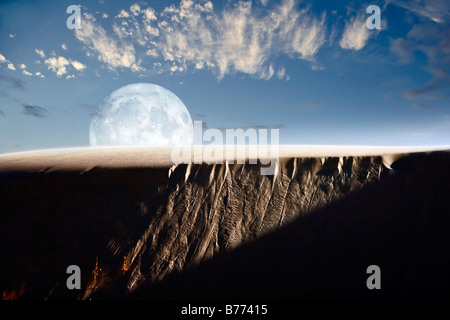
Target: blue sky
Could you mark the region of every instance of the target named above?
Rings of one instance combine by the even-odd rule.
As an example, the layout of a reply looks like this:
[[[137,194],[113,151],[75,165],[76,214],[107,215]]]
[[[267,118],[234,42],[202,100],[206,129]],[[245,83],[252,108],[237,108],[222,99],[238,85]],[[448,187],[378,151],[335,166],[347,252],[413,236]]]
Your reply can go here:
[[[193,120],[203,120],[209,128],[280,128],[280,144],[388,145],[450,145],[450,5],[447,0],[391,1],[238,1],[132,1],[4,1],[0,3],[0,153],[47,148],[88,146],[90,122],[103,98],[120,87],[135,82],[156,83],[172,91],[186,104]],[[366,28],[367,8],[371,3],[381,8],[381,30]],[[74,3],[81,8],[81,30],[68,29],[66,8]]]

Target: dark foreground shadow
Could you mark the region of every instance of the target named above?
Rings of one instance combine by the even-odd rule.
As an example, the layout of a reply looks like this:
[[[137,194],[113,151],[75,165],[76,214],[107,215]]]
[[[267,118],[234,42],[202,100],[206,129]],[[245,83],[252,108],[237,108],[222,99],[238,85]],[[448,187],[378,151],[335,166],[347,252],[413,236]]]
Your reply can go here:
[[[450,153],[414,154],[401,159],[392,165],[396,173],[347,196],[322,209],[302,217],[275,232],[181,273],[173,273],[160,282],[140,289],[126,297],[134,299],[187,299],[248,298],[355,299],[449,299],[450,292]],[[366,272],[369,265],[378,265],[381,271],[381,290],[369,290],[365,284],[369,276]]]

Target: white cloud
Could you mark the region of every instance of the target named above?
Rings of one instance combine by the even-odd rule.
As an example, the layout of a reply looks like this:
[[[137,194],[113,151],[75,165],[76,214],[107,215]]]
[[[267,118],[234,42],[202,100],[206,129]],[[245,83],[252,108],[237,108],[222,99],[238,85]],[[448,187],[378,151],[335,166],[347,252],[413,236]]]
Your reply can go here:
[[[127,43],[123,41],[117,41],[106,33],[106,31],[100,26],[96,25],[90,21],[84,21],[82,29],[76,29],[75,34],[78,40],[82,42],[87,48],[97,54],[98,60],[106,64],[109,69],[114,70],[118,68],[127,68],[134,71],[138,71],[143,70],[136,61],[135,50],[132,44]]]
[[[119,14],[115,17],[118,18],[126,18],[130,17],[130,15],[127,11],[123,10],[121,10]]]
[[[258,75],[259,78],[262,79],[267,80],[271,79],[274,73],[273,65],[271,64],[270,63],[269,67],[261,71]]]
[[[35,51],[41,58],[45,58],[45,54],[43,50],[35,49]]]
[[[242,1],[225,4],[223,9],[215,11],[212,1],[206,0],[197,2],[190,0],[181,0],[178,6],[173,5],[166,7],[159,14],[152,8],[135,3],[126,10],[121,10],[113,22],[113,33],[107,33],[103,27],[89,20],[83,22],[83,28],[75,30],[75,35],[85,46],[88,56],[95,56],[111,70],[115,71],[121,67],[136,72],[144,70],[141,60],[137,59],[136,51],[145,62],[151,65],[151,59],[161,59],[162,64],[161,68],[173,72],[184,72],[190,69],[194,70],[207,69],[216,74],[219,79],[230,73],[244,73],[257,78],[270,79],[275,73],[279,77],[280,68],[273,64],[273,60],[280,55],[288,55],[293,58],[309,61],[313,66],[316,54],[325,42],[325,14],[318,16],[311,11],[309,7],[299,8],[296,0],[285,0],[263,11],[252,8],[252,1]],[[268,1],[261,1],[264,6]]]
[[[43,78],[45,78],[45,76],[40,72],[36,72],[35,75],[36,76]]]
[[[86,20],[95,21],[96,21],[96,18],[91,14],[87,12],[83,12],[84,17]]]
[[[156,13],[155,15],[155,10],[152,8],[147,8],[143,11],[144,13],[145,18],[147,21],[147,23],[153,20],[157,20]]]
[[[141,10],[139,4],[135,3],[136,4],[131,5],[130,10],[132,14],[136,16],[140,14],[141,12]]]
[[[166,8],[163,16],[164,20],[159,23],[160,33],[158,47],[165,60],[177,62],[181,66],[192,65],[196,68],[205,65],[214,70],[220,78],[229,73],[238,72],[246,73],[259,78],[270,79],[274,72],[269,62],[270,58],[283,54],[288,54],[296,58],[312,61],[314,56],[325,41],[324,16],[316,19],[308,9],[298,11],[294,0],[286,0],[263,15],[252,10],[252,2],[238,2],[233,6],[227,7],[220,13],[213,12],[213,6],[210,1],[195,4],[191,1],[183,0],[178,8],[173,6]]]
[[[159,55],[157,51],[155,50],[149,49],[146,51],[146,55],[149,56],[155,57],[153,58],[159,57]]]
[[[66,51],[68,51],[68,48],[66,44],[64,42],[62,45],[61,43],[61,48]]]
[[[278,73],[277,71],[277,76],[279,79],[283,79],[286,73],[284,66],[283,68],[279,69]]]
[[[86,68],[86,65],[82,64],[81,62],[75,61],[71,61],[71,65],[78,71],[82,70]]]
[[[159,36],[159,29],[155,27],[153,27],[150,25],[146,25],[145,28],[146,31],[149,35],[154,36]]]
[[[340,41],[339,44],[343,49],[355,50],[357,51],[362,49],[365,45],[368,39],[369,35],[368,29],[366,25],[366,19],[367,17],[363,15],[359,15],[354,17],[347,21],[345,27],[344,32]]]
[[[44,62],[47,66],[49,70],[51,70],[56,73],[57,76],[61,76],[67,73],[68,73],[68,69],[71,65],[75,70],[79,71],[82,70],[86,68],[86,66],[80,62],[68,59],[62,56],[58,56],[60,57],[51,57],[45,60]]]
[[[67,73],[67,69],[66,67],[70,64],[68,60],[64,57],[61,56],[57,58],[55,57],[51,57],[45,60],[44,63],[48,66],[48,70],[49,69],[56,73],[57,77],[63,75]]]
[[[198,69],[199,70],[204,68],[204,63],[202,61],[198,61],[195,65],[195,69]]]
[[[7,59],[1,54],[0,55],[0,63],[5,63],[7,64],[7,68],[13,71],[17,70],[16,69],[13,63]]]
[[[0,63],[5,63],[8,69],[14,71],[16,71],[17,70],[13,63],[7,59],[1,54],[0,55]],[[33,76],[33,74],[25,69],[28,67],[23,63],[21,63],[16,66],[21,70],[22,70],[22,74],[29,76]],[[44,77],[44,76],[39,72],[35,74],[37,76]]]

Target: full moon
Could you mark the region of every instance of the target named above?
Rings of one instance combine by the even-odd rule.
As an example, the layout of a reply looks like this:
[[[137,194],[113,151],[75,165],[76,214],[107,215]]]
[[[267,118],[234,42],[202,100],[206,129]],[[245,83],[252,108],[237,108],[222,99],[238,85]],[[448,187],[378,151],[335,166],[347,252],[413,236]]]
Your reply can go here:
[[[185,105],[174,93],[158,85],[147,83],[138,83],[125,86],[113,92],[103,100],[97,113],[91,121],[89,138],[91,146],[167,146],[192,144],[193,138],[193,127],[190,115]]]

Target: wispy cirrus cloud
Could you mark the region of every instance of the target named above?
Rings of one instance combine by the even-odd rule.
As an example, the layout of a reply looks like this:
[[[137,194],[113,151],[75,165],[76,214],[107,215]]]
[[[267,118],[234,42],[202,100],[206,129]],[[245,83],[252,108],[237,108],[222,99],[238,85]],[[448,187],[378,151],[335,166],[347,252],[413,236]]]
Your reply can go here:
[[[424,98],[433,99],[450,97],[450,7],[447,0],[417,0],[413,1],[393,0],[391,3],[410,11],[423,20],[423,23],[413,25],[410,31],[403,38],[390,39],[390,49],[398,58],[401,63],[415,63],[417,60],[415,53],[420,51],[427,59],[424,69],[432,75],[432,79],[427,83],[421,86],[405,91],[404,96],[409,99]]]
[[[288,55],[292,58],[314,62],[317,53],[326,40],[325,14],[317,15],[308,7],[300,8],[297,1],[285,0],[263,11],[255,8],[251,1],[240,1],[233,4],[226,4],[221,11],[215,10],[211,1],[200,1],[182,0],[178,6],[172,5],[164,8],[160,13],[149,7],[142,7],[138,4],[133,4],[127,9],[123,9],[115,16],[112,27],[113,33],[109,33],[93,19],[83,19],[83,28],[75,31],[76,38],[83,43],[90,54],[94,55],[111,70],[123,68],[137,72],[149,67],[176,72],[194,71],[204,69],[212,71],[220,80],[227,74],[239,72],[263,79],[269,79],[275,75],[279,78],[289,79],[285,69],[277,66],[272,62],[277,56]]]
[[[37,53],[42,59],[45,58],[45,55],[44,51],[39,49],[35,48],[36,55]]]
[[[431,74],[433,78],[427,83],[419,87],[408,90],[404,93],[405,97],[412,99],[422,97],[432,99],[450,96],[450,28],[434,23],[426,23],[419,25],[414,25],[404,38],[391,39],[390,44],[390,50],[398,57],[400,62],[405,63],[414,63],[416,60],[415,52],[422,52],[427,58],[427,63],[424,69]]]
[[[430,71],[433,75],[433,79],[426,84],[420,87],[408,90],[405,93],[405,97],[412,99],[422,97],[430,99],[442,98],[446,98],[450,97],[450,72],[449,68],[443,67],[431,67]]]
[[[362,14],[353,17],[346,22],[344,31],[341,39],[339,43],[342,49],[357,50],[361,50],[365,46],[367,41],[369,37],[369,32],[366,23],[367,16]]]
[[[448,0],[391,0],[388,2],[412,12],[418,16],[426,18],[440,24],[450,24],[450,8]]]
[[[162,35],[161,52],[165,59],[174,62],[183,68],[187,66],[192,66],[196,69],[206,68],[215,71],[220,79],[227,73],[240,72],[260,78],[269,79],[276,73],[280,76],[284,73],[281,69],[275,71],[276,67],[271,63],[271,59],[282,54],[287,54],[296,59],[313,61],[316,54],[325,41],[324,15],[317,17],[307,8],[298,11],[296,2],[292,0],[287,0],[266,11],[264,15],[258,14],[253,8],[251,2],[239,2],[232,6],[227,7],[220,13],[214,13],[211,2],[207,2],[202,6],[196,6],[187,1],[182,1],[179,8],[174,8],[165,12],[164,16],[176,22],[172,24],[159,23]]]
[[[0,81],[4,83],[8,88],[22,90],[26,90],[25,84],[24,81],[21,80],[13,77],[8,76],[0,75]]]
[[[39,118],[44,118],[49,114],[48,110],[42,107],[33,105],[22,104],[23,110],[23,114]]]
[[[142,69],[136,59],[134,46],[130,43],[114,39],[112,36],[107,34],[105,30],[101,26],[96,24],[94,20],[88,18],[83,21],[83,27],[75,31],[76,38],[84,44],[89,51],[97,55],[98,60],[106,64],[109,69],[115,70],[118,68],[127,68],[133,71],[141,71]]]

